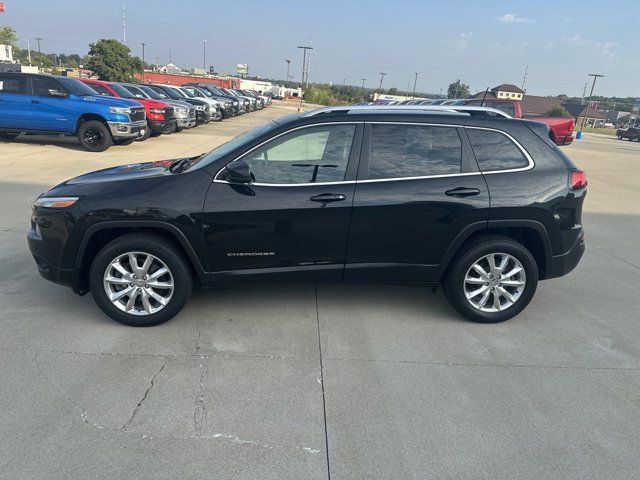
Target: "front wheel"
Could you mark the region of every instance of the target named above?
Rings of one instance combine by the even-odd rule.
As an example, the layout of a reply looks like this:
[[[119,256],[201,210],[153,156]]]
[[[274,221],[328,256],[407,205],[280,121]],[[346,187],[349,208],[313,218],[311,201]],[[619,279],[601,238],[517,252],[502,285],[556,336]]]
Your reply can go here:
[[[7,140],[11,140],[16,138],[20,135],[18,133],[0,132],[0,139]]]
[[[536,261],[528,250],[521,244],[507,237],[496,236],[482,238],[466,246],[451,265],[443,283],[444,292],[451,305],[469,320],[482,323],[495,323],[505,321],[519,314],[530,302],[537,288],[538,272]]]
[[[132,326],[152,326],[166,322],[178,314],[187,302],[193,287],[193,280],[191,270],[186,258],[172,243],[158,236],[132,233],[115,239],[102,248],[93,260],[90,271],[90,286],[93,297],[100,308],[110,317],[120,323]]]

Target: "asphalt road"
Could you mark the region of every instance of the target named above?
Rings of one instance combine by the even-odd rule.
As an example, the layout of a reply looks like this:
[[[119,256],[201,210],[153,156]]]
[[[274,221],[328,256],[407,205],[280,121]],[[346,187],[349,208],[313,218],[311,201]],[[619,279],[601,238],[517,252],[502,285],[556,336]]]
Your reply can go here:
[[[640,464],[640,144],[588,136],[563,150],[590,175],[584,218],[588,250],[578,268],[567,277],[543,282],[525,313],[501,325],[478,325],[461,320],[439,293],[413,286],[274,286],[197,292],[180,316],[160,327],[145,329],[128,328],[106,319],[90,298],[40,279],[25,242],[31,203],[38,193],[74,175],[111,165],[200,153],[241,131],[289,111],[275,108],[99,154],[86,153],[69,141],[52,143],[33,140],[0,143],[0,273],[0,478],[271,479],[345,479],[638,479]]]

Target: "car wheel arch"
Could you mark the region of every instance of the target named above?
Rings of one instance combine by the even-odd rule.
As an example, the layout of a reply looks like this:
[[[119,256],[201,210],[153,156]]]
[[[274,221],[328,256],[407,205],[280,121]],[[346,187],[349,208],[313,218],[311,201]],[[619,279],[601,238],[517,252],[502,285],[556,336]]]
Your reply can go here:
[[[143,232],[157,235],[171,241],[184,253],[190,264],[194,274],[203,284],[206,276],[201,259],[182,231],[172,224],[154,221],[108,221],[95,224],[87,228],[82,237],[77,249],[74,264],[75,279],[73,289],[82,296],[89,292],[88,281],[91,262],[99,250],[113,239],[125,234],[135,232]]]

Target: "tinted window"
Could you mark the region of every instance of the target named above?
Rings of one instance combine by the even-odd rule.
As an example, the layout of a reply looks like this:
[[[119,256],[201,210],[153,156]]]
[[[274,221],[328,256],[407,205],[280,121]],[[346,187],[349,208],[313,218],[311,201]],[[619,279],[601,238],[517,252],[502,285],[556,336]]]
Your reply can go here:
[[[412,177],[460,173],[462,150],[461,141],[455,128],[405,125],[389,125],[373,124],[371,128],[371,138],[369,178],[374,179]]]
[[[56,76],[55,79],[65,87],[70,93],[78,95],[95,95],[94,91],[90,87],[79,80],[78,79],[60,76]]]
[[[56,91],[61,94],[65,93],[60,84],[53,80],[45,77],[33,77],[32,81],[33,95],[38,96],[54,96]]]
[[[136,97],[124,87],[120,85],[115,83],[111,83],[110,86],[120,97],[132,99]]]
[[[0,74],[0,93],[26,94],[26,76],[16,76],[12,75]]]
[[[501,133],[493,131],[468,128],[467,132],[473,148],[474,153],[481,171],[489,171],[509,169],[527,167],[528,161],[519,148],[506,136]]]
[[[108,96],[112,96],[108,89],[107,90],[104,86],[97,84],[89,84],[89,86],[99,94],[101,95]]]
[[[356,125],[329,125],[305,128],[288,133],[255,150],[242,158],[249,165],[257,183],[289,184],[294,183],[332,182],[345,180],[344,179]]]

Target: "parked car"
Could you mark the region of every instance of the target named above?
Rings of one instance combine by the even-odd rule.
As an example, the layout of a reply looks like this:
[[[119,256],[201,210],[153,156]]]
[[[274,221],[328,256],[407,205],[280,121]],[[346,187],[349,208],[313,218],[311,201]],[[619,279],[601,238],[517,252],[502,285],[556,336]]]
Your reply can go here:
[[[521,107],[521,102],[517,100],[501,99],[485,99],[481,98],[465,99],[459,102],[461,105],[478,106],[484,106],[501,110],[515,118],[521,118],[528,119],[547,124],[550,129],[550,138],[559,146],[571,144],[574,138],[573,134],[575,126],[575,121],[573,117],[551,117],[540,115],[524,114]]]
[[[177,314],[187,302],[196,279],[205,287],[260,283],[344,283],[399,282],[441,284],[449,301],[462,315],[476,322],[500,322],[519,314],[533,297],[538,281],[567,274],[577,265],[585,249],[581,210],[586,193],[587,177],[550,140],[546,124],[500,117],[467,115],[484,109],[461,107],[462,113],[374,109],[363,107],[332,107],[284,117],[243,134],[205,154],[182,159],[132,164],[89,173],[62,183],[35,199],[27,241],[42,277],[70,286],[81,295],[90,291],[99,307],[110,317],[127,325],[148,326],[165,322]]]
[[[212,121],[220,121],[224,118],[223,111],[224,106],[225,108],[225,103],[219,100],[214,99],[210,94],[208,95],[196,87],[184,85],[178,88],[184,93],[191,98],[195,98],[203,100],[209,103],[212,114]]]
[[[93,89],[76,79],[61,76],[15,73],[0,73],[0,138],[11,139],[21,135],[38,134],[61,136],[77,136],[82,147],[91,152],[102,152],[114,144],[127,144],[144,135],[147,128],[145,109],[141,104],[133,100],[109,97],[99,97]]]
[[[631,127],[627,128],[621,128],[617,129],[616,134],[618,139],[621,140],[626,139],[630,141],[636,141],[636,142],[640,141],[640,127]]]
[[[203,100],[188,97],[185,93],[181,92],[176,86],[163,84],[151,84],[145,85],[159,93],[163,93],[173,99],[185,102],[193,105],[196,111],[196,124],[199,125],[208,123],[211,119],[211,111],[209,103]]]
[[[221,90],[229,94],[238,98],[243,104],[245,113],[248,112],[256,110],[256,103],[255,99],[251,97],[247,97],[242,95],[234,89],[226,88],[221,88]]]
[[[189,103],[173,99],[163,92],[156,91],[145,85],[139,84],[133,84],[123,83],[122,86],[132,93],[137,98],[145,98],[159,100],[170,105],[174,108],[174,114],[176,121],[176,126],[175,131],[179,132],[185,129],[196,127],[196,111],[194,106]]]
[[[185,85],[193,85],[210,92],[215,98],[225,101],[230,101],[233,106],[233,116],[238,115],[244,113],[243,109],[238,98],[223,91],[219,88],[211,84],[205,83],[189,83]]]
[[[147,120],[147,128],[144,135],[137,138],[138,141],[145,140],[152,134],[173,133],[176,128],[176,122],[174,114],[174,108],[165,102],[142,97],[138,97],[122,86],[116,83],[93,79],[88,79],[84,78],[80,80],[101,95],[135,100],[145,107],[145,111]]]

